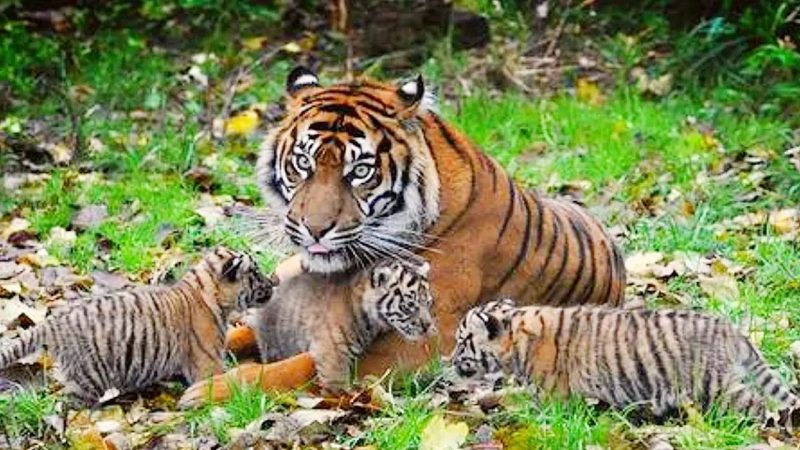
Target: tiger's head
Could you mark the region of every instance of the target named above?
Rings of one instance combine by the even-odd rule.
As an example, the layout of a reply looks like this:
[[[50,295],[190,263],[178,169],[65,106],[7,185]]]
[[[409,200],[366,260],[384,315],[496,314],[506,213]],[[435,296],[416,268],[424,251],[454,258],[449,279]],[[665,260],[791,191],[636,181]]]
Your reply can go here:
[[[362,295],[362,306],[371,320],[380,324],[383,328],[396,330],[404,338],[410,340],[419,340],[427,336],[434,336],[438,332],[431,311],[433,300],[428,276],[430,269],[428,262],[416,263],[408,263],[395,260],[387,260],[374,267]]]
[[[195,274],[195,279],[185,278],[187,282],[194,282],[202,292],[206,292],[215,287],[217,288],[216,302],[225,315],[232,311],[242,311],[248,308],[263,305],[271,298],[273,283],[259,268],[257,263],[252,256],[244,252],[238,252],[222,247],[218,247],[205,254],[202,260],[189,272]]]
[[[466,314],[460,323],[456,335],[456,344],[450,359],[458,375],[467,378],[477,378],[503,370],[511,347],[510,343],[511,337],[511,314],[515,309],[515,305],[512,299],[505,299],[487,303],[472,309]]]
[[[431,153],[422,131],[421,119],[433,104],[421,77],[394,85],[365,80],[322,87],[316,74],[299,67],[290,72],[287,82],[286,118],[264,140],[257,166],[258,181],[272,208],[279,208],[284,218],[284,231],[292,242],[300,247],[307,266],[311,272],[331,273],[368,265],[387,257],[409,257],[426,229],[437,219],[439,212],[439,179]]]

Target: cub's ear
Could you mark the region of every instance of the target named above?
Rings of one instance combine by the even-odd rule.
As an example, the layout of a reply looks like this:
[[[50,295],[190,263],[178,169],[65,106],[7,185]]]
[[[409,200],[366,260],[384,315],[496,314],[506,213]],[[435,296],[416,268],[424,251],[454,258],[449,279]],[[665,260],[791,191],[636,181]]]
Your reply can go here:
[[[426,278],[429,276],[431,267],[429,262],[428,261],[424,261],[419,267],[416,272],[421,276]]]
[[[422,75],[417,75],[415,78],[408,80],[401,81],[397,87],[397,93],[400,98],[408,108],[418,105],[423,98],[425,93],[425,87]]]
[[[234,256],[223,263],[222,271],[222,275],[225,280],[232,283],[237,281],[246,265],[244,262],[244,258],[240,256]]]
[[[380,266],[373,269],[372,273],[371,282],[372,288],[376,288],[384,286],[388,283],[391,277],[393,271],[392,268],[384,266]]]
[[[503,323],[497,318],[491,315],[487,315],[486,319],[485,324],[488,334],[488,340],[494,340],[499,336],[503,330]]]
[[[499,306],[507,308],[515,308],[516,306],[515,301],[511,298],[503,298],[498,302]]]
[[[287,79],[286,86],[286,90],[290,95],[294,95],[303,89],[311,87],[319,87],[319,80],[317,75],[305,67],[301,66],[296,66],[290,73]]]

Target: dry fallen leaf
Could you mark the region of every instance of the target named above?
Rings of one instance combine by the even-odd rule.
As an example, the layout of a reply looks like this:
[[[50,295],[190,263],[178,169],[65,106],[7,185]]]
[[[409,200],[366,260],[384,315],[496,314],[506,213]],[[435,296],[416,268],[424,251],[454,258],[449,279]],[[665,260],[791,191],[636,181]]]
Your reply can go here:
[[[248,50],[255,51],[264,48],[265,45],[268,39],[264,36],[258,36],[254,37],[246,38],[242,40],[242,47]]]
[[[599,106],[603,104],[605,100],[605,98],[597,84],[589,80],[583,78],[577,79],[576,88],[576,95],[579,100],[593,106]]]
[[[444,419],[441,415],[435,415],[428,423],[423,430],[421,435],[420,450],[457,450],[465,442],[469,429],[465,422],[450,423]]]
[[[23,321],[32,324],[37,324],[43,322],[47,313],[47,309],[43,306],[31,307],[22,302],[17,298],[13,298],[0,302],[0,325],[8,326],[19,321]]]
[[[232,136],[245,136],[250,134],[257,129],[260,121],[260,117],[257,111],[253,110],[247,110],[228,119],[225,125],[225,135]]]
[[[11,235],[15,233],[27,230],[31,226],[30,222],[24,219],[20,218],[14,218],[8,225],[2,228],[2,232],[0,232],[0,239],[5,240]]]
[[[44,145],[44,149],[49,153],[53,160],[54,164],[63,164],[68,163],[71,159],[73,155],[73,150],[61,143],[50,143]]]
[[[108,217],[108,210],[106,205],[98,204],[91,205],[88,205],[79,210],[72,221],[72,226],[78,230],[84,230],[98,226]]]
[[[77,237],[76,233],[73,231],[68,231],[61,227],[53,227],[50,231],[50,235],[48,239],[48,243],[52,245],[62,245],[67,246],[71,245],[76,241]]]
[[[644,276],[653,275],[653,268],[664,259],[664,255],[660,252],[648,251],[650,252],[640,252],[629,255],[625,260],[625,266],[628,273],[633,276]]]
[[[717,275],[709,276],[701,275],[699,278],[700,287],[702,291],[711,297],[730,303],[738,302],[740,295],[738,285],[735,279],[729,275]]]

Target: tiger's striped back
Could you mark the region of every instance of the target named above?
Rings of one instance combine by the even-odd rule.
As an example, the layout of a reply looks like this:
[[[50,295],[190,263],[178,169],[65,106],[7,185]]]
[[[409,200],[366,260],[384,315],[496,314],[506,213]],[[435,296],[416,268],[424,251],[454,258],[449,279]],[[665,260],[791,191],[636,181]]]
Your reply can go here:
[[[59,377],[68,389],[88,401],[96,401],[113,389],[120,393],[133,391],[175,374],[183,374],[190,382],[222,370],[221,362],[226,318],[229,313],[267,300],[270,296],[270,284],[250,256],[218,248],[208,253],[173,286],[138,289],[92,298],[67,309],[35,328],[23,331],[19,338],[0,348],[0,369],[41,347],[47,347],[53,354],[59,368]]]
[[[753,344],[726,320],[690,311],[662,310],[623,310],[604,307],[515,307],[508,301],[490,303],[471,311],[459,327],[456,347],[452,360],[458,372],[465,376],[474,376],[497,369],[537,383],[546,389],[595,398],[621,408],[637,405],[659,417],[670,415],[691,401],[705,411],[716,403],[727,409],[745,412],[762,419],[766,418],[769,406],[776,406],[781,410],[796,410],[800,402],[769,367]]]

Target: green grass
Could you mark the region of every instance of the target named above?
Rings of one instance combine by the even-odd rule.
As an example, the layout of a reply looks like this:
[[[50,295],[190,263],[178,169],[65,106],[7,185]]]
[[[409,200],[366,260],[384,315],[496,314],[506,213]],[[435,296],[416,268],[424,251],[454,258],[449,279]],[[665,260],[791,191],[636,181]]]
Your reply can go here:
[[[692,252],[722,257],[754,269],[737,281],[741,296],[735,303],[707,297],[693,277],[678,277],[666,283],[669,292],[682,294],[692,306],[739,321],[760,319],[760,349],[788,381],[794,378],[788,347],[800,337],[800,249],[795,242],[777,239],[767,228],[719,234],[720,222],[745,213],[793,207],[800,203],[800,175],[782,154],[796,143],[793,120],[768,111],[756,115],[751,107],[732,107],[746,92],[727,81],[709,89],[693,86],[659,99],[644,98],[623,84],[605,92],[605,102],[591,106],[566,90],[540,99],[479,85],[472,92],[441,104],[444,115],[508,169],[520,183],[553,193],[564,182],[587,181],[586,203],[603,213],[606,224],[627,226],[626,251]],[[73,244],[47,243],[49,252],[79,271],[111,270],[146,279],[167,253],[185,259],[216,243],[246,249],[248,240],[230,228],[207,229],[195,211],[203,195],[184,172],[201,164],[212,169],[213,195],[221,202],[232,199],[260,202],[252,174],[258,138],[216,140],[200,135],[208,129],[206,109],[217,115],[222,105],[224,79],[237,64],[254,59],[257,53],[243,50],[227,33],[226,21],[259,16],[264,22],[242,20],[242,36],[259,35],[276,15],[240,1],[230,10],[213,1],[183,2],[177,10],[196,13],[196,21],[160,35],[146,26],[117,30],[107,24],[82,37],[30,33],[19,23],[4,24],[0,38],[0,79],[9,84],[17,101],[3,113],[6,123],[29,124],[48,117],[56,135],[70,134],[62,92],[82,92],[70,100],[82,118],[80,128],[85,144],[101,142],[100,149],[85,148],[82,162],[94,172],[89,176],[74,166],[55,169],[47,181],[0,197],[0,220],[9,220],[11,212],[28,220],[39,239],[45,243],[55,227],[68,228],[75,213],[88,204],[108,204],[109,217],[95,227],[79,232]],[[591,445],[625,448],[639,442],[638,430],[622,413],[602,412],[578,399],[537,401],[521,395],[485,421],[495,426],[508,448],[584,448]],[[422,429],[437,412],[425,403],[442,364],[434,361],[429,368],[383,383],[400,401],[369,419],[360,438],[338,437],[339,443],[397,449],[416,448]],[[229,428],[240,428],[267,412],[291,410],[291,399],[243,389],[223,406],[189,411],[184,418],[194,434],[212,433],[222,442],[230,441]],[[683,448],[730,448],[756,440],[756,429],[740,417],[711,413],[685,428],[675,427],[675,442]],[[0,416],[12,436],[34,437],[47,432],[42,418],[53,412],[55,397],[26,391],[14,397],[0,397]],[[232,109],[280,100],[292,59],[283,56],[254,74],[253,86],[235,97]],[[420,70],[438,83],[452,83],[451,76],[467,71],[470,55],[439,45]],[[601,51],[623,68],[639,64],[656,43],[634,42],[619,33],[601,43]],[[747,170],[723,182],[702,177],[715,174],[732,162],[741,163],[750,152],[764,156],[766,181],[758,184]],[[495,9],[492,1],[463,2],[490,13],[494,24],[511,24],[516,37],[527,34],[514,7]],[[217,56],[199,65],[211,82],[209,90],[179,80],[198,52]],[[146,2],[137,14],[161,20],[170,15],[153,2]],[[692,208],[690,214],[668,203],[675,193]],[[746,203],[739,197],[762,188],[763,197]],[[260,255],[266,269],[276,262],[268,255]],[[149,118],[133,118],[133,111],[143,111]],[[473,435],[480,421],[468,420]],[[621,71],[613,75],[623,82],[627,74]],[[646,20],[658,29],[658,17]],[[650,305],[664,306],[652,297]],[[8,160],[0,151],[0,164]]]
[[[189,411],[184,415],[184,419],[188,426],[189,432],[193,435],[198,436],[212,433],[220,442],[225,443],[229,442],[231,438],[230,429],[242,429],[255,420],[270,412],[279,412],[284,411],[295,402],[293,394],[267,394],[255,388],[232,386],[232,396],[228,401],[219,406],[207,406]]]
[[[42,391],[28,390],[22,390],[8,396],[0,396],[0,433],[4,434],[13,441],[19,439],[25,440],[34,438],[43,439],[54,434],[54,430],[46,423],[45,418],[56,413],[57,397]]]

